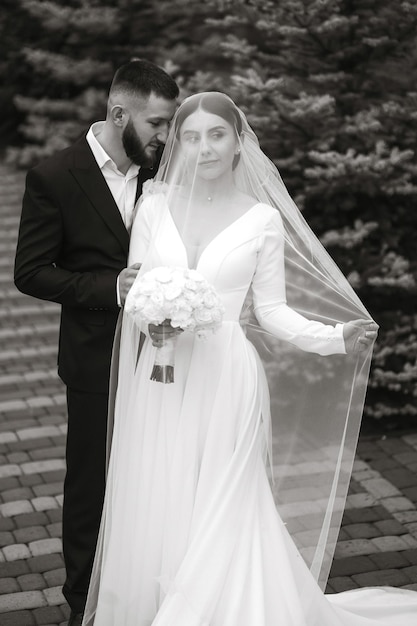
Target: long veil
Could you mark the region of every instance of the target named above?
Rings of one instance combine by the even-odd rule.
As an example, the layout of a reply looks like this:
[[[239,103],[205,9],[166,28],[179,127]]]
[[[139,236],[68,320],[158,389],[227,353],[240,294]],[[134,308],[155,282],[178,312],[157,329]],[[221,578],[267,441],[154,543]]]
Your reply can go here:
[[[270,415],[264,416],[268,442],[269,456],[268,471],[277,508],[295,542],[319,584],[325,586],[334,552],[348,490],[363,408],[372,353],[371,349],[355,354],[335,354],[327,356],[299,349],[289,341],[274,336],[268,329],[267,324],[258,322],[252,297],[249,290],[241,317],[247,336],[261,358],[268,382],[270,398]],[[178,132],[181,123],[195,109],[213,106],[233,110],[237,149],[233,170],[234,185],[239,192],[276,209],[281,216],[283,224],[286,300],[288,306],[306,318],[334,326],[359,318],[372,319],[344,276],[309,227],[290,196],[275,166],[261,150],[256,136],[243,114],[225,94],[208,92],[189,97],[181,105],[174,118],[158,172],[153,182],[147,182],[144,195],[164,192],[168,204],[183,203],[183,215],[192,216],[197,193],[196,173],[182,153]],[[182,224],[183,232],[187,230],[187,219]]]

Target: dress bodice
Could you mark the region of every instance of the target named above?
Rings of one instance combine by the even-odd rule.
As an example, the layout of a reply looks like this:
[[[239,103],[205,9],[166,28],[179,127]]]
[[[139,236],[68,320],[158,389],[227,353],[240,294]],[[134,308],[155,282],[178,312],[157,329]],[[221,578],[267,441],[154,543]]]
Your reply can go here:
[[[334,326],[308,320],[287,305],[286,298],[284,255],[285,238],[281,216],[277,210],[263,203],[256,203],[242,215],[217,234],[201,251],[195,267],[214,287],[222,300],[225,308],[224,321],[238,321],[246,298],[250,295],[256,317],[263,328],[279,338],[290,342],[304,350],[324,354],[345,353],[341,324]],[[187,250],[172,217],[164,194],[155,194],[147,197],[142,204],[133,226],[128,264],[142,263],[144,271],[159,266],[170,266],[189,267]]]

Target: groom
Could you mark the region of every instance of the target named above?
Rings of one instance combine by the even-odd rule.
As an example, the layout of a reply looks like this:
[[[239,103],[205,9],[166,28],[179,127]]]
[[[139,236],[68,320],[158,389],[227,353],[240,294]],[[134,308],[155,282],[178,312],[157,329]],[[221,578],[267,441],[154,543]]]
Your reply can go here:
[[[35,297],[62,304],[58,360],[58,372],[67,388],[68,426],[66,454],[67,470],[64,486],[63,522],[63,546],[66,574],[63,592],[71,608],[70,626],[81,624],[100,520],[104,490],[106,433],[109,373],[113,338],[119,310],[138,271],[138,266],[127,267],[129,233],[134,205],[141,192],[143,182],[155,174],[160,147],[165,143],[170,120],[175,112],[178,87],[172,78],[156,65],[143,60],[134,60],[118,68],[111,85],[108,99],[106,120],[92,125],[87,134],[70,147],[30,170],[27,175],[15,264],[15,284],[20,291]]]

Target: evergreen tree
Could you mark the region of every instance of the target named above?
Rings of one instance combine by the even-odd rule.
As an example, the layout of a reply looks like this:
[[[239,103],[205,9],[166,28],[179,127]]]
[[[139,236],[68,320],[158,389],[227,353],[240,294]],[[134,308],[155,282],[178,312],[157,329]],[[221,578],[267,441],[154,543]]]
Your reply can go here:
[[[221,87],[241,105],[260,138],[262,147],[278,166],[288,187],[308,220],[381,326],[380,336],[377,344],[366,410],[367,415],[405,426],[417,416],[416,390],[417,374],[417,319],[414,312],[416,288],[416,250],[414,241],[417,224],[415,207],[417,192],[417,167],[415,163],[417,120],[416,64],[417,6],[410,2],[393,3],[388,0],[286,0],[278,2],[259,0],[208,0],[216,17],[209,22],[218,41],[218,47],[230,69],[228,75],[196,71],[185,84],[189,91]]]
[[[25,145],[9,149],[9,159],[26,168],[44,157],[65,146],[81,135],[92,121],[103,118],[109,84],[116,68],[131,59],[141,57],[150,59],[157,63],[164,63],[158,44],[163,21],[159,10],[154,9],[152,0],[74,0],[70,2],[63,0],[18,0],[26,21],[30,20],[41,35],[36,42],[29,39],[20,47],[18,62],[31,71],[31,78],[14,98],[14,104],[24,117],[24,122],[19,128]]]
[[[13,45],[5,66],[8,76],[20,71],[15,102],[24,121],[20,128],[26,143],[10,155],[26,166],[76,138],[94,120],[104,116],[106,91],[115,67],[133,57],[145,57],[166,67],[180,83],[183,97],[192,92],[215,89],[227,92],[247,114],[265,152],[276,162],[290,191],[310,223],[380,325],[366,409],[367,416],[407,423],[417,416],[416,395],[417,320],[414,310],[417,259],[415,250],[417,177],[416,154],[417,5],[409,0],[249,0],[160,0],[157,4],[149,0],[18,0],[18,6],[7,0],[22,19],[23,11],[31,20],[19,29],[25,45]]]

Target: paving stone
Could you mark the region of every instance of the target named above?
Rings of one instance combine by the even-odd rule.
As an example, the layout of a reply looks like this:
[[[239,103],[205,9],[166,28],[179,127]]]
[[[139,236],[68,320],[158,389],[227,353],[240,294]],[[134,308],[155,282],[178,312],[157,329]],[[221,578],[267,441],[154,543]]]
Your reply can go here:
[[[389,457],[381,457],[370,462],[370,466],[377,471],[382,472],[387,469],[401,468],[402,466],[396,460]]]
[[[34,617],[30,611],[24,610],[23,611],[19,610],[20,611],[16,611],[4,613],[1,614],[1,626],[36,626],[36,622]]]
[[[26,574],[22,576],[18,577],[17,582],[18,580],[19,585],[23,591],[38,590],[42,590],[47,586],[46,582],[44,578],[41,574],[37,573],[29,573],[31,574]]]
[[[392,456],[392,455],[411,451],[410,450],[410,445],[406,442],[400,438],[394,437],[396,438],[390,438],[386,437],[381,439],[377,442],[377,446],[389,455]]]
[[[15,530],[13,534],[17,543],[24,543],[28,544],[34,541],[48,538],[48,533],[44,526],[32,526],[21,529]]]
[[[65,618],[59,606],[47,606],[47,607],[36,609],[34,612],[33,611],[37,626],[49,626],[53,624],[58,624]]]
[[[32,486],[40,484],[44,483],[43,482],[43,477],[39,474],[32,474],[28,475],[22,475],[19,477],[19,481],[21,485],[26,486]]]
[[[10,517],[32,512],[33,512],[33,508],[31,502],[28,500],[21,500],[5,503],[0,505],[0,514],[6,517]]]
[[[17,431],[17,437],[21,440],[27,440],[39,438],[50,437],[61,434],[59,428],[52,426],[39,426],[41,427],[30,428]]]
[[[399,570],[395,569],[390,569],[384,570],[373,571],[365,573],[355,574],[352,575],[353,580],[361,587],[374,586],[390,586],[399,587],[408,584],[412,582],[402,569]]]
[[[0,562],[0,579],[6,577],[16,577],[24,574],[29,572],[28,564],[24,559],[19,561],[9,562]]]
[[[355,480],[359,481],[361,484],[366,480],[375,479],[380,477],[380,473],[376,470],[375,469],[367,468],[367,469],[355,472],[354,475]],[[363,491],[363,488],[359,490]]]
[[[46,407],[50,406],[54,406],[54,400],[51,398],[47,396],[42,396],[44,397],[36,397],[28,398],[26,401],[29,407],[32,408]]]
[[[61,554],[55,553],[57,554],[51,554],[43,555],[31,558],[27,560],[27,564],[30,571],[35,572],[43,573],[47,571],[58,569],[64,566],[63,558]]]
[[[402,495],[398,488],[393,485],[387,480],[381,477],[382,478],[376,478],[365,480],[361,482],[362,486],[366,489],[366,491],[378,499],[383,498],[388,498]]]
[[[407,534],[403,526],[400,522],[395,519],[385,520],[375,521],[375,525],[382,535],[400,535]]]
[[[13,451],[30,451],[36,449],[47,447],[51,445],[51,440],[47,438],[41,438],[37,439],[32,439],[23,441],[19,440],[15,442],[8,444],[8,448]],[[30,460],[25,463],[21,463],[21,466],[25,465],[26,466],[30,465]],[[35,473],[32,471],[28,471],[27,473]]]
[[[30,452],[30,459],[34,461],[38,460],[42,460],[56,458],[65,458],[65,445],[59,446],[54,443],[53,447],[37,449]]]
[[[48,511],[47,512],[48,519],[49,519],[51,523],[62,523],[62,508],[58,508],[60,509],[55,509]]]
[[[375,460],[383,458],[386,456],[386,453],[382,450],[374,446],[374,448],[370,449],[365,452],[359,449],[359,456],[366,462],[370,464]]]
[[[409,566],[413,561],[407,558],[408,550],[402,551],[386,551],[373,554],[369,555],[370,560],[380,569],[397,569]]]
[[[414,487],[406,487],[402,489],[402,491],[405,497],[411,500],[412,502],[416,503],[417,501],[417,486],[412,486]]]
[[[340,542],[337,543],[335,551],[335,558],[340,558],[352,556],[368,555],[379,551],[378,545],[373,544],[375,540],[363,539],[352,539],[352,540]]]
[[[409,487],[409,486],[414,487],[416,484],[416,477],[415,473],[411,471],[407,468],[402,467],[398,469],[393,469],[387,470],[383,472],[383,476],[389,481],[398,487],[398,488]]]
[[[330,573],[332,577],[349,576],[356,574],[375,570],[375,565],[369,556],[353,556],[345,558],[337,559],[333,561]]]
[[[63,491],[63,481],[58,481],[60,482],[56,482],[35,486],[33,490],[37,497],[48,496],[52,495],[54,496],[61,495]]]
[[[409,546],[407,541],[401,536],[386,536],[382,537],[378,537],[370,540],[377,550],[382,551],[392,551],[397,550],[399,551],[407,549]]]
[[[337,541],[344,541],[348,540],[352,538],[351,535],[348,534],[343,527],[342,527],[339,532],[338,538]],[[288,530],[288,525],[287,528]],[[291,532],[290,530],[289,532]]]
[[[61,538],[62,538],[62,523],[58,522],[57,523],[51,524],[46,527],[46,529],[50,537]]]
[[[413,536],[417,536],[417,522],[413,522],[411,523],[407,523],[403,525],[407,528],[408,533],[409,533]]]
[[[1,518],[0,516],[0,532],[9,531],[14,529],[15,528],[15,524],[13,519],[11,518]]]
[[[414,509],[414,505],[409,499],[402,496],[392,497],[381,499],[380,503],[391,513],[399,511],[405,511]]]
[[[396,520],[401,523],[413,522],[417,521],[417,510],[411,510],[413,511],[408,511],[396,512],[394,515]]]
[[[403,541],[407,544],[408,547],[413,548],[417,547],[417,538],[409,534],[406,534],[401,537]]]
[[[14,476],[20,476],[22,472],[18,464],[9,464],[7,465],[0,466],[0,478],[4,478]]]
[[[351,578],[347,576],[342,576],[329,579],[329,584],[334,592],[338,593],[344,591],[350,590],[351,589],[358,588],[358,584]],[[327,593],[327,588],[326,591]]]
[[[34,512],[32,513],[24,514],[16,516],[14,519],[17,528],[26,528],[32,526],[40,525],[44,525],[48,523],[48,518],[45,512]]]
[[[13,534],[12,533],[7,531],[2,531],[4,532],[0,532],[0,547],[3,547],[15,543]]]
[[[63,504],[63,496],[62,494],[57,496],[56,495],[56,500],[60,506],[61,508]]]
[[[62,553],[62,541],[58,538],[49,538],[35,541],[29,543],[29,548],[31,553],[34,557],[43,555],[47,555],[55,553]]]
[[[343,529],[348,536],[349,539],[363,539],[372,538],[382,535],[381,530],[377,527],[377,523],[373,524],[369,523],[360,523],[356,524],[350,524],[343,527]],[[338,541],[342,541],[342,539],[339,535]]]
[[[2,432],[4,433],[0,433],[0,443],[7,443],[17,441],[17,435],[13,432]]]
[[[2,497],[4,502],[9,502],[23,500],[30,500],[33,498],[33,494],[32,490],[28,487],[21,487],[13,489],[7,490],[2,493]]]
[[[13,452],[7,455],[7,462],[10,464],[21,464],[21,463],[30,461],[31,459],[28,453],[26,452]]]
[[[354,475],[357,480],[351,480],[349,485],[348,492],[349,495],[356,493],[363,493],[364,489],[360,483],[359,480],[360,480],[359,476],[362,476],[363,472],[359,472],[358,475]],[[366,470],[366,477],[369,477],[369,472],[372,470]]]
[[[18,411],[26,411],[28,406],[25,401],[20,400],[16,398],[15,400],[11,400],[3,402],[0,402],[0,413],[8,413]],[[19,358],[19,351],[9,351],[9,354],[5,354],[4,351],[2,355],[3,359],[6,355],[6,362],[10,358]]]
[[[61,459],[50,459],[52,460],[39,461],[35,461],[30,463],[26,463],[21,466],[21,469],[24,474],[28,474],[50,472],[58,470],[65,470],[65,461]]]
[[[11,611],[19,609],[32,609],[47,605],[47,600],[41,591],[26,591],[12,594],[6,594],[0,597],[0,613],[2,612]]]
[[[410,433],[412,434],[408,434],[402,437],[404,441],[408,443],[411,446],[417,447],[417,433]]]
[[[32,505],[36,511],[45,511],[59,507],[55,497],[47,496],[43,496],[32,499]]]
[[[25,544],[14,544],[12,545],[6,546],[2,548],[2,552],[7,562],[8,561],[15,561],[30,558],[31,554],[28,548]]]
[[[399,462],[400,463],[406,466],[412,463],[417,463],[417,450],[412,450],[414,451],[404,452],[399,454],[393,455],[393,458]]]
[[[61,586],[55,586],[57,587],[48,588],[44,590],[44,594],[47,600],[49,606],[57,606],[61,605],[66,601],[63,595]]]
[[[413,566],[404,568],[402,571],[408,576],[413,583],[417,583],[417,565],[415,565]]]
[[[11,578],[0,578],[0,595],[18,592],[21,590],[18,583],[15,578],[9,577]]]
[[[353,508],[357,509],[360,508],[367,508],[375,504],[376,504],[376,498],[368,493],[359,493],[353,494],[348,496],[346,502],[346,508],[350,509]]]
[[[2,478],[0,478],[0,493],[2,493],[7,490],[17,488],[19,488],[20,483],[18,478],[14,476],[10,477]]]
[[[49,587],[54,587],[61,586],[64,584],[66,577],[66,572],[65,568],[60,568],[55,570],[49,571],[44,573],[44,577]]]

